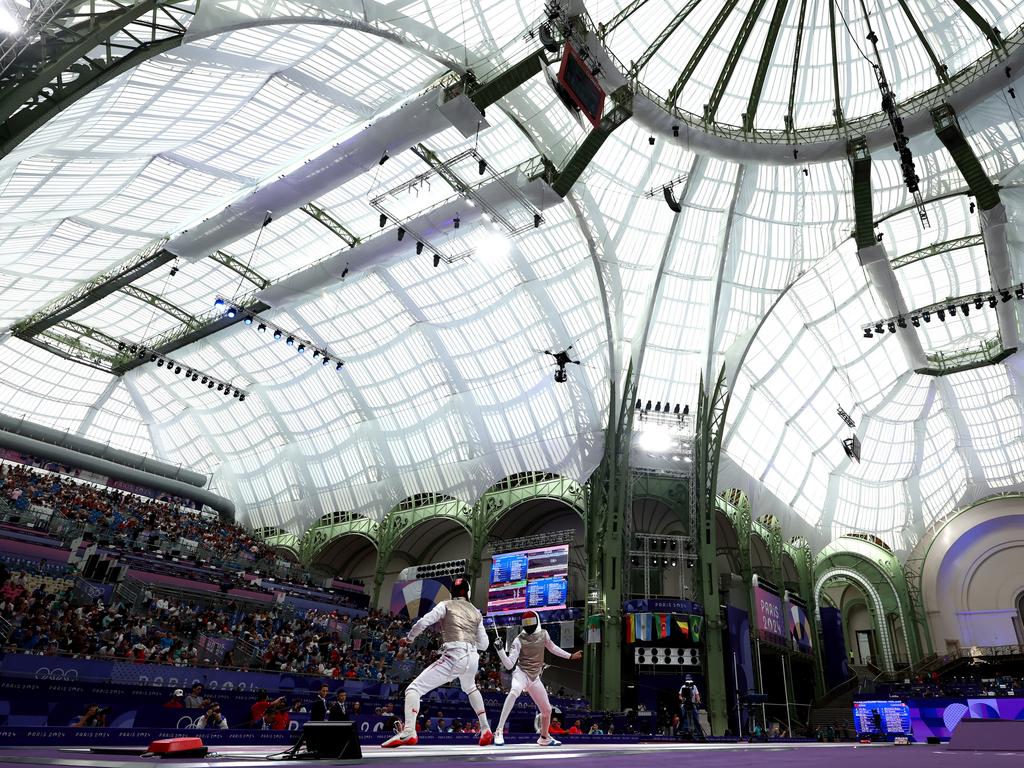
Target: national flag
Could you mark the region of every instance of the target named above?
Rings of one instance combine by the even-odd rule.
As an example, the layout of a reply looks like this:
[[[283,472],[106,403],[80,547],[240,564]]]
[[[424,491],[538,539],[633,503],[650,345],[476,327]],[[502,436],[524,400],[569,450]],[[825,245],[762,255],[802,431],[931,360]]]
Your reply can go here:
[[[657,635],[659,639],[667,638],[670,633],[670,629],[669,618],[667,614],[656,614],[657,626]]]
[[[638,641],[649,642],[653,639],[653,614],[649,613],[637,614],[637,623],[636,638]]]
[[[676,618],[675,622],[678,627],[684,638],[689,638],[690,631],[689,624],[687,617],[685,615],[680,618]]]
[[[627,643],[631,644],[636,642],[636,614],[627,614],[626,621],[626,639]]]
[[[587,635],[587,644],[596,644],[601,642],[601,623],[599,615],[591,615],[586,619]]]
[[[699,643],[700,639],[703,621],[703,616],[697,615],[690,615],[690,621],[692,633],[692,640]]]

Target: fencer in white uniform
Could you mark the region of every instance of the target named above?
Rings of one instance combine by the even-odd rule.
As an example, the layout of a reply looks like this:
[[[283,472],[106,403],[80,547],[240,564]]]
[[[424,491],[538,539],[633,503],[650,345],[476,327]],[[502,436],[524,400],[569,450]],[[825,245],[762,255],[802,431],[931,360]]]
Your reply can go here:
[[[381,747],[390,748],[417,744],[416,721],[420,708],[420,698],[438,687],[457,679],[479,719],[481,732],[479,744],[484,747],[494,742],[486,714],[483,699],[476,683],[480,651],[487,649],[489,642],[479,610],[469,602],[469,577],[458,577],[452,587],[453,600],[441,602],[415,623],[406,640],[411,643],[428,627],[439,624],[443,642],[440,658],[429,666],[407,687],[405,697],[405,719],[402,731],[383,743]]]
[[[505,701],[493,742],[499,746],[504,744],[504,727],[517,699],[524,691],[529,694],[539,709],[540,719],[540,732],[537,744],[541,746],[558,746],[562,743],[554,739],[549,732],[552,708],[541,677],[544,667],[545,649],[560,658],[576,660],[582,658],[582,651],[570,653],[557,646],[540,624],[539,617],[534,611],[527,611],[522,618],[522,630],[513,642],[510,651],[506,653],[500,642],[496,642],[496,651],[504,667],[512,672],[511,688]]]

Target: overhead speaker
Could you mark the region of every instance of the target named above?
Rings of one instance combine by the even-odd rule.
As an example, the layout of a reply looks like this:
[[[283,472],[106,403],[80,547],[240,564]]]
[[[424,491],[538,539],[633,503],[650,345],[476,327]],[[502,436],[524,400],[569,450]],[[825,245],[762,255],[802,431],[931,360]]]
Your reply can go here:
[[[303,726],[299,741],[293,749],[293,754],[301,747],[305,747],[305,753],[300,753],[304,759],[363,759],[356,726],[353,721],[340,721],[338,722],[307,722]]]

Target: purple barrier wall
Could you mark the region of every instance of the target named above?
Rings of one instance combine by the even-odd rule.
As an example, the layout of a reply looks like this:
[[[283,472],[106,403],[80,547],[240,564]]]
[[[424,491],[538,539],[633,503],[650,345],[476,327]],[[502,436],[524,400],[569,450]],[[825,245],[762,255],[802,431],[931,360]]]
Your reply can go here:
[[[909,706],[913,735],[916,741],[924,742],[930,735],[946,741],[963,718],[1021,721],[1021,727],[1024,728],[1024,698],[993,698],[970,699],[911,699],[906,702]]]
[[[5,537],[0,540],[0,551],[15,557],[48,561],[49,562],[66,563],[70,555],[70,550],[30,543]]]
[[[146,584],[150,584],[213,592],[220,592],[219,585],[208,582],[194,580],[130,568],[127,575]],[[249,600],[269,603],[273,603],[275,598],[272,594],[241,589],[231,589],[226,595],[241,597]]]

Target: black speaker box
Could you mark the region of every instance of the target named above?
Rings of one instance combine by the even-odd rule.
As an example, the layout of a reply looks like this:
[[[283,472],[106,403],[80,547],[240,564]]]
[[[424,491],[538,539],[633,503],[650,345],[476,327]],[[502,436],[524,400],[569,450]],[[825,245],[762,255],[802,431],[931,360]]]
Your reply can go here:
[[[304,746],[309,756],[318,759],[362,759],[357,727],[350,721],[340,721],[338,722],[308,722],[304,724],[301,737],[296,747]]]

